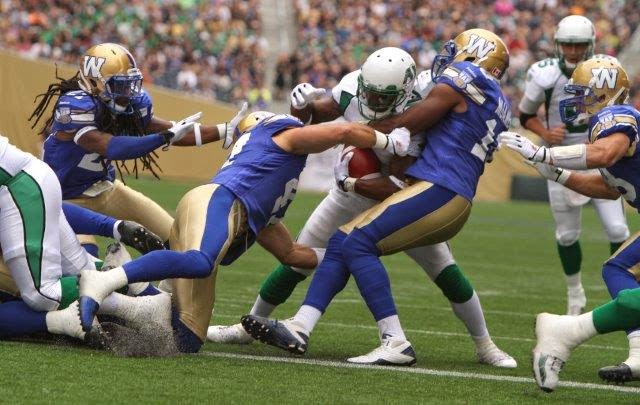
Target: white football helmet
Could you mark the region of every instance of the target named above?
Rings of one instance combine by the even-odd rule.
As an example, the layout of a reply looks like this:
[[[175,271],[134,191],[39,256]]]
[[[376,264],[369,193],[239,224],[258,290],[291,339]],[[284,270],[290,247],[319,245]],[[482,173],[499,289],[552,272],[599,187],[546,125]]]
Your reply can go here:
[[[394,113],[394,109],[407,101],[413,89],[416,75],[416,68],[414,60],[408,53],[401,49],[393,47],[385,47],[374,52],[366,59],[361,68],[361,72],[358,78],[357,96],[360,113],[369,120],[376,120],[384,118]]]
[[[571,71],[577,66],[577,63],[573,63],[566,61],[562,49],[561,44],[574,43],[586,43],[588,46],[581,60],[589,59],[593,54],[595,43],[595,29],[591,21],[586,17],[579,15],[571,15],[564,18],[559,22],[554,36],[555,50],[556,56],[559,60],[561,68]]]

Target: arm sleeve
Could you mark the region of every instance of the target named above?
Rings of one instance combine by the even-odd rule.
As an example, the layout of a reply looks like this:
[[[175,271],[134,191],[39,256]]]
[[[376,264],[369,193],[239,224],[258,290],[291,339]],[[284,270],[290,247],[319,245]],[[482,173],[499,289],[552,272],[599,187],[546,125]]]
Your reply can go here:
[[[62,207],[65,216],[74,232],[78,234],[97,235],[112,238],[115,224],[117,220],[113,218],[96,212],[71,203],[63,202]]]
[[[112,137],[107,146],[106,158],[112,160],[120,160],[133,159],[141,157],[154,150],[166,143],[167,141],[166,137],[163,134],[157,133],[139,137],[135,136],[116,136]]]
[[[538,109],[545,100],[545,89],[537,83],[536,77],[537,71],[533,66],[527,71],[524,94],[521,99],[518,107],[520,112],[531,115],[537,114]]]

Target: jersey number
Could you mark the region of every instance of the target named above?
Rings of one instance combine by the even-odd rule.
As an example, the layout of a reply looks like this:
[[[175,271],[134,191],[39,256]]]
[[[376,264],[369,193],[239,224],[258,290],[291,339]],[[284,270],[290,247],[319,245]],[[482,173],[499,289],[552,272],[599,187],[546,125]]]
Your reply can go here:
[[[293,178],[285,184],[285,190],[283,195],[277,198],[275,202],[271,212],[271,216],[268,222],[269,225],[279,222],[283,215],[283,214],[278,215],[281,210],[286,209],[295,196],[297,190],[298,180],[297,178]]]
[[[492,146],[494,144],[496,135],[494,134],[494,130],[497,124],[496,119],[491,119],[486,121],[487,131],[486,135],[481,139],[480,143],[475,144],[472,149],[471,152],[474,156],[478,157],[481,161],[485,162],[490,159],[494,149],[496,148]]]
[[[89,171],[98,172],[102,172],[104,169],[103,163],[102,165],[100,154],[96,153],[89,154],[85,154],[79,163],[77,167]]]
[[[244,146],[249,140],[251,133],[252,132],[248,132],[243,135],[239,138],[237,140],[227,160],[221,167],[221,169],[226,167],[230,165],[234,162],[235,157],[241,152]]]

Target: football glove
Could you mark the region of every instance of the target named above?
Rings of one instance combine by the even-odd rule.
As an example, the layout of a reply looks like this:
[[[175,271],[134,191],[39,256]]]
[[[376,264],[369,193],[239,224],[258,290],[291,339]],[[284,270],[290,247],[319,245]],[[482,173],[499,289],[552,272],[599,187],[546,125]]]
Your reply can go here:
[[[232,145],[235,140],[236,134],[236,129],[239,123],[249,114],[248,107],[248,103],[244,102],[238,112],[228,123],[218,124],[218,128],[220,139],[224,141],[222,145],[223,149],[228,149]]]
[[[172,127],[163,132],[163,134],[168,145],[171,145],[181,140],[188,133],[193,130],[194,124],[198,122],[203,112],[198,112],[176,123],[173,123]]]
[[[561,184],[565,184],[572,172],[569,170],[553,166],[545,163],[533,162],[526,160],[524,162],[529,165],[535,168],[541,175],[549,180],[560,183]]]
[[[355,187],[355,183],[357,179],[349,176],[349,163],[354,154],[353,152],[349,152],[343,156],[341,154],[337,163],[334,167],[334,177],[337,184],[340,189],[345,192],[350,192],[354,191]]]
[[[323,88],[314,88],[311,84],[307,83],[302,83],[295,86],[291,93],[291,103],[292,107],[298,110],[304,109],[310,102],[324,95],[327,91]]]
[[[406,128],[403,127],[399,128],[395,128],[392,132],[388,134],[388,140],[387,144],[385,148],[388,152],[395,155],[404,156],[408,153],[410,142],[410,132]]]
[[[117,226],[117,230],[120,236],[115,238],[129,247],[130,246],[143,254],[156,250],[161,250],[165,249],[162,239],[141,225],[133,221],[122,220]]]
[[[526,159],[532,162],[551,163],[551,154],[549,148],[542,146],[537,146],[527,138],[515,132],[504,131],[499,136],[500,143],[505,145],[511,149],[517,152]]]

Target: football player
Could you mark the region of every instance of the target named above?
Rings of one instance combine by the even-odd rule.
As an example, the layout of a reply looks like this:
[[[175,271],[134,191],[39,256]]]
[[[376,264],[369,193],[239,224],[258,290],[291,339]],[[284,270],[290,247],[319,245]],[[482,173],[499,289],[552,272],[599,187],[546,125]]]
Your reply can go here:
[[[324,259],[316,270],[302,306],[293,318],[278,323],[252,314],[242,318],[243,326],[253,337],[275,346],[300,354],[306,352],[309,335],[334,296],[345,287],[350,275],[354,276],[360,292],[378,324],[382,345],[366,355],[349,359],[350,362],[373,364],[415,364],[415,354],[401,327],[391,292],[389,278],[379,257],[408,249],[447,241],[461,229],[469,215],[478,180],[497,145],[497,135],[509,125],[510,116],[509,103],[500,90],[499,81],[508,67],[509,54],[502,40],[490,31],[472,28],[445,44],[444,53],[435,58],[432,73],[434,85],[427,97],[402,113],[370,124],[381,130],[404,126],[413,134],[426,130],[426,146],[417,159],[406,171],[410,185],[362,213],[339,229],[329,240]]]
[[[103,299],[112,292],[130,283],[169,278],[174,279],[173,288],[176,310],[173,324],[180,350],[187,352],[197,352],[205,340],[214,302],[215,280],[218,265],[229,265],[256,241],[268,250],[282,263],[302,268],[314,268],[318,263],[323,251],[311,249],[293,242],[285,227],[280,221],[295,196],[299,175],[305,165],[307,154],[319,152],[339,144],[349,144],[359,147],[385,149],[392,153],[405,154],[409,145],[409,133],[401,127],[387,135],[359,123],[344,123],[306,126],[298,119],[288,115],[277,115],[266,112],[254,112],[238,124],[239,137],[227,160],[210,183],[191,190],[183,197],[178,205],[170,239],[171,251],[154,251],[115,269],[104,272],[82,271],[80,310],[82,325],[85,330],[91,329],[95,313],[102,308]]]
[[[90,47],[80,59],[78,72],[74,77],[50,85],[30,118],[35,120],[34,127],[42,117],[50,102],[57,98],[52,114],[45,123],[41,131],[48,135],[44,144],[44,159],[54,170],[61,184],[63,199],[114,217],[133,220],[147,227],[166,241],[173,219],[167,212],[151,199],[116,180],[114,161],[141,159],[143,168],[153,170],[154,164],[153,151],[163,146],[174,145],[198,145],[223,139],[223,147],[227,148],[232,142],[231,127],[225,123],[214,126],[199,126],[200,112],[177,123],[163,120],[154,115],[151,97],[142,87],[142,75],[133,57],[128,50],[118,44],[104,43]]]
[[[615,59],[592,58],[577,66],[564,90],[574,96],[560,102],[560,112],[563,122],[574,124],[587,124],[590,143],[556,147],[536,146],[526,138],[510,131],[501,135],[501,141],[533,163],[543,176],[589,197],[616,200],[622,196],[633,207],[640,209],[640,155],[636,148],[639,137],[640,112],[626,103],[630,85],[625,69]],[[636,234],[624,243],[605,263],[602,270],[602,276],[614,301],[610,306],[623,308],[624,320],[616,315],[599,316],[604,312],[598,309],[574,319],[547,314],[539,314],[536,330],[538,344],[534,350],[534,370],[538,385],[545,390],[553,390],[558,383],[558,374],[573,347],[597,331],[602,333],[614,330],[626,330],[629,338],[630,350],[628,359],[618,366],[608,367],[599,370],[600,378],[618,382],[640,379],[640,331],[636,329],[640,302],[637,291],[630,291],[640,287],[638,269],[640,261],[640,234]],[[598,168],[600,173],[580,172],[591,168]],[[583,338],[574,339],[578,335]]]
[[[588,142],[587,123],[562,123],[560,116],[559,103],[564,99],[571,96],[564,92],[564,88],[578,62],[592,57],[595,42],[595,28],[588,18],[578,15],[571,15],[559,21],[554,38],[556,55],[533,64],[528,71],[524,94],[519,105],[521,125],[542,137],[546,146],[583,144]],[[567,285],[567,315],[577,315],[581,313],[586,304],[586,297],[582,286],[580,269],[582,256],[579,240],[581,229],[581,209],[590,199],[571,190],[556,182],[548,181],[549,198],[552,212],[556,225],[555,238]],[[610,243],[610,252],[614,253],[629,236],[629,231],[626,221],[621,200],[610,200],[594,198],[592,202],[600,219]],[[544,121],[537,116],[538,109],[544,103],[546,116]]]
[[[20,303],[0,306],[1,337],[10,337],[30,331],[48,331],[52,333],[65,333],[78,338],[77,305],[78,294],[77,277],[81,269],[95,269],[95,259],[82,248],[73,231],[84,231],[105,236],[114,236],[144,251],[163,248],[162,240],[137,224],[129,221],[119,221],[70,204],[62,205],[60,186],[53,170],[45,163],[11,145],[6,137],[0,136],[0,233],[0,244],[2,248],[2,264],[0,268],[0,299],[20,299]],[[149,287],[137,285],[137,292],[141,293]],[[66,215],[76,227],[72,229]]]
[[[305,83],[297,85],[291,93],[291,114],[306,122],[315,123],[326,122],[341,118],[350,122],[364,122],[381,119],[397,114],[425,97],[433,86],[430,71],[421,72],[416,78],[414,58],[400,48],[386,47],[373,52],[364,62],[362,68],[347,74],[331,92],[331,97],[323,97],[326,91]],[[348,176],[349,154],[335,168],[337,183],[311,215],[297,238],[297,243],[316,248],[326,248],[328,240],[338,228],[393,193],[406,187],[403,170],[395,170],[395,175],[389,172],[390,162],[394,157],[384,150],[379,149],[374,151],[383,164],[383,172],[389,175],[373,179],[356,179]],[[516,361],[497,347],[490,338],[478,296],[456,263],[447,244],[439,244],[408,249],[407,254],[423,268],[431,280],[435,282],[449,300],[454,312],[464,323],[476,346],[476,353],[480,362],[500,367],[516,367]],[[296,285],[310,275],[309,271],[280,264],[264,281],[250,314],[267,318],[277,306],[288,299]],[[207,335],[209,340],[221,343],[249,343],[254,341],[239,323],[231,326],[210,326]],[[408,154],[409,164],[419,156],[423,142],[423,133],[413,135]],[[395,166],[407,167],[407,162],[396,162]]]

